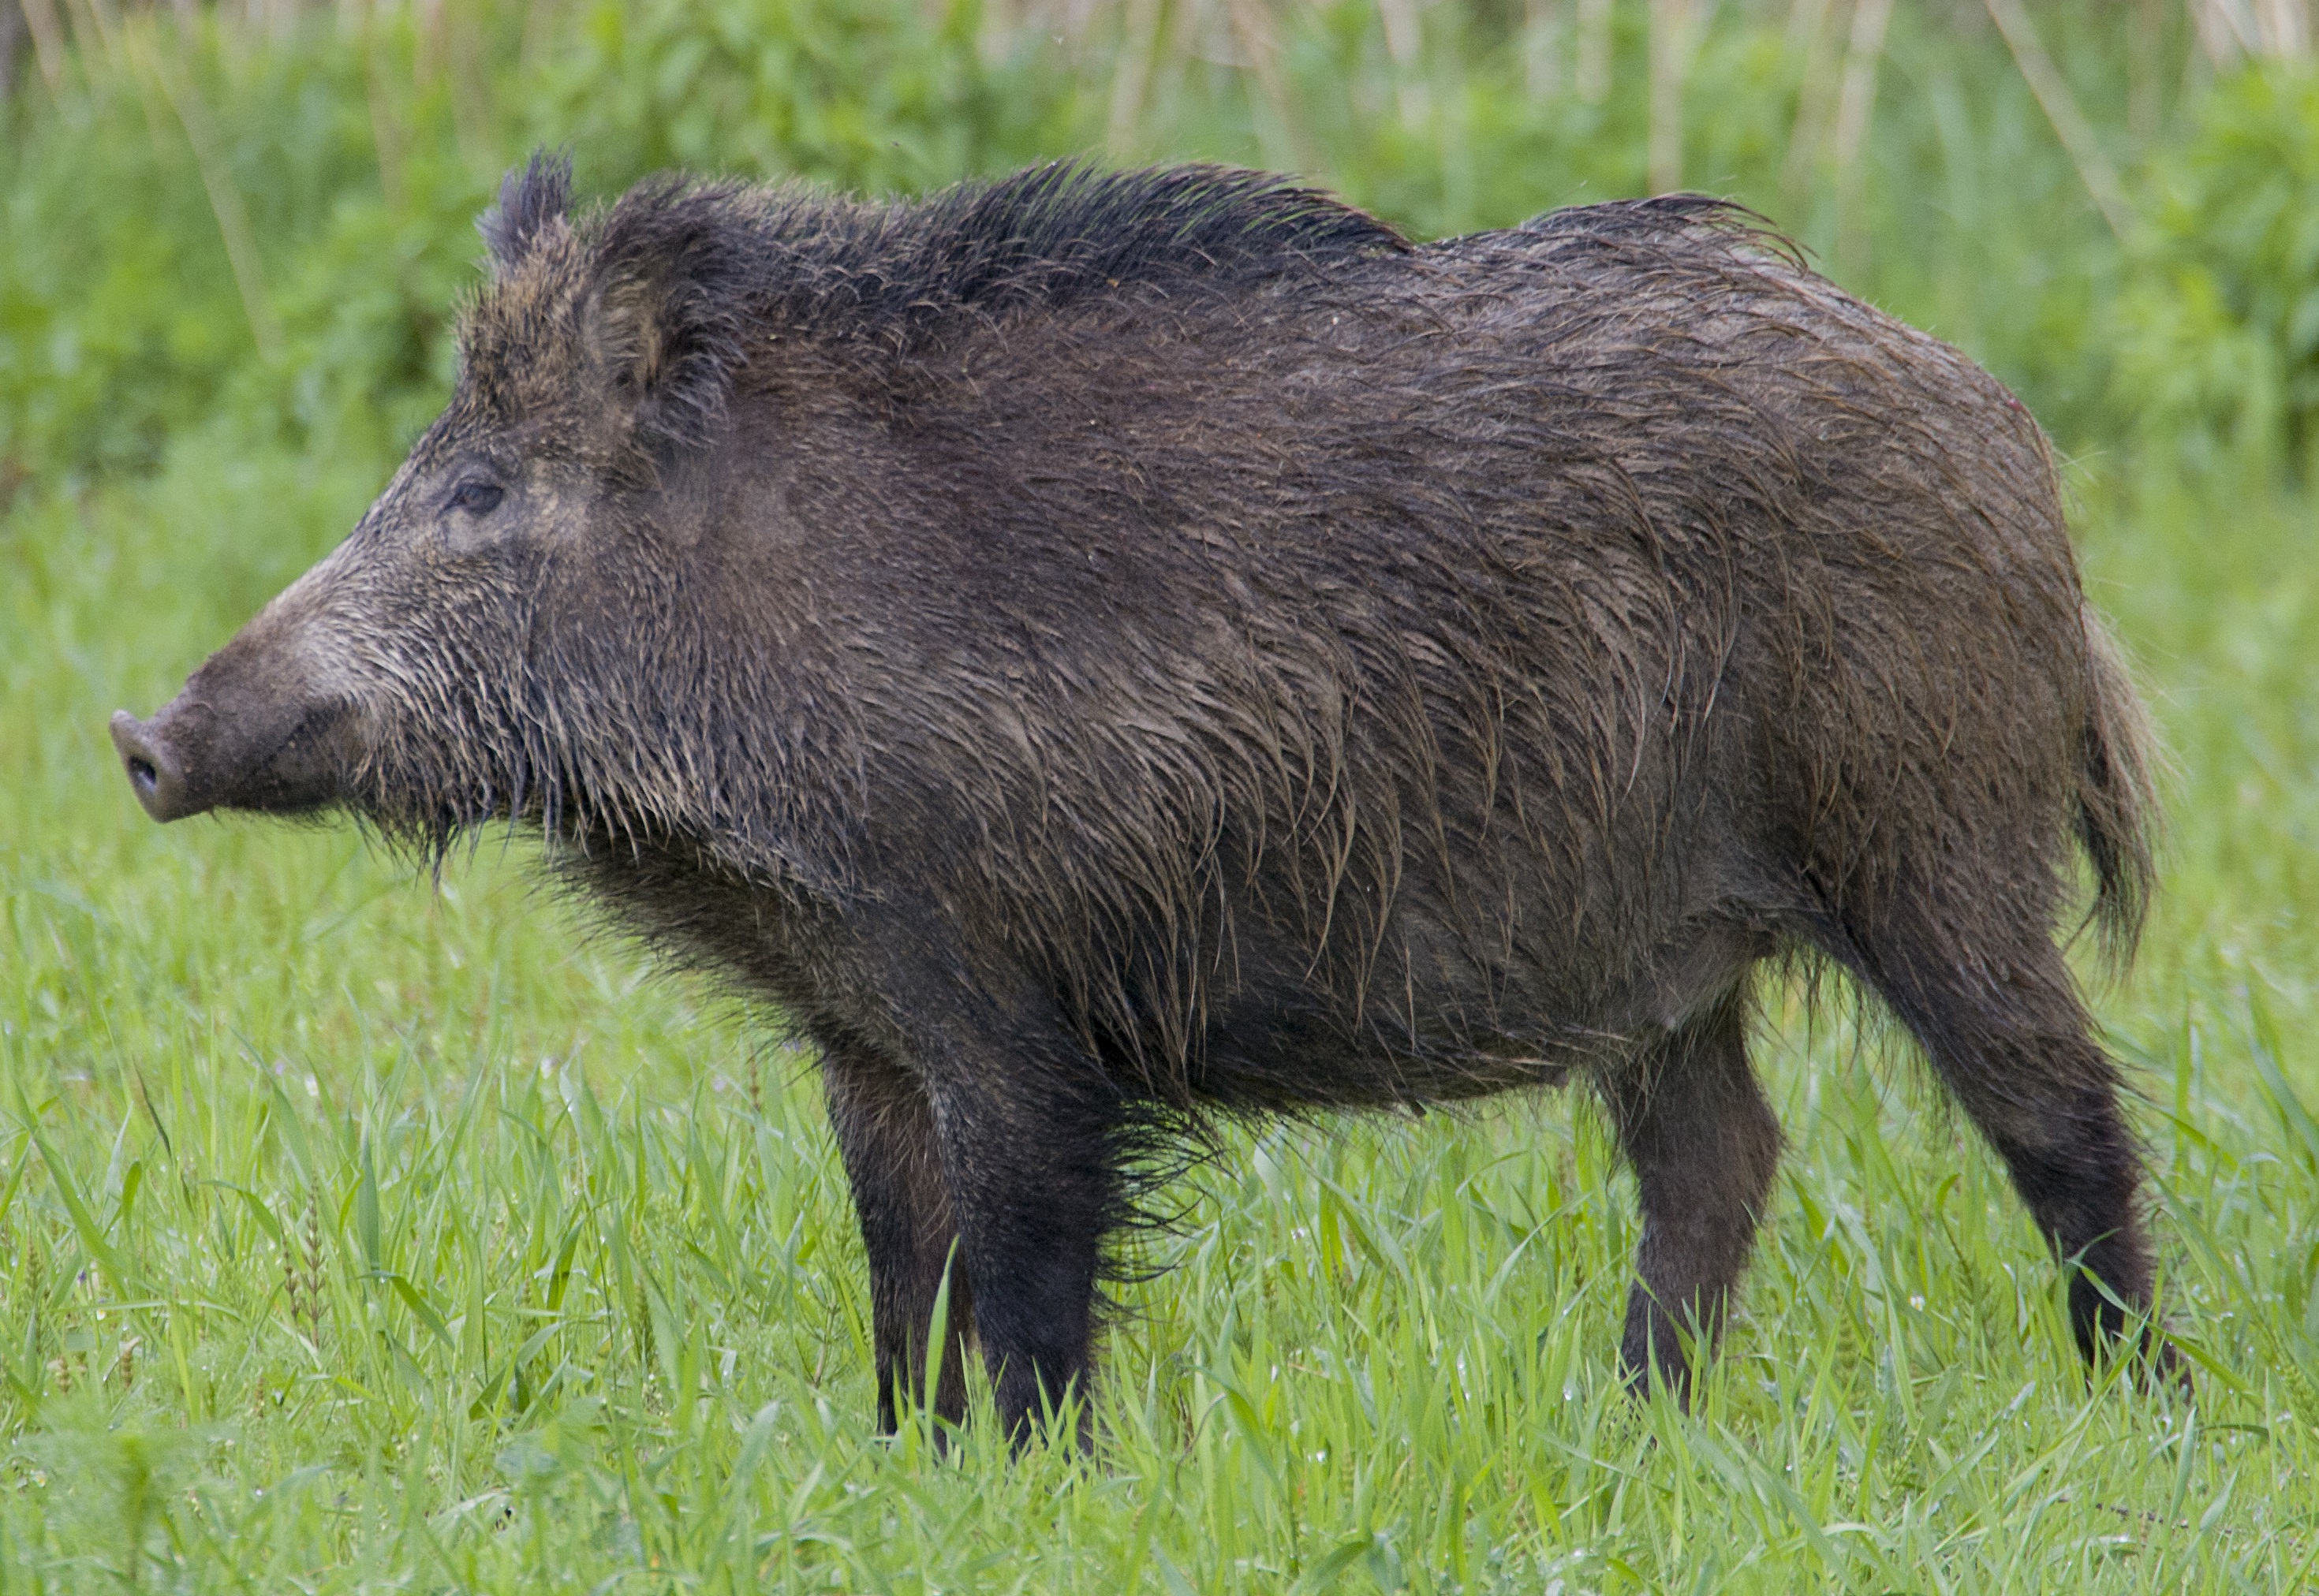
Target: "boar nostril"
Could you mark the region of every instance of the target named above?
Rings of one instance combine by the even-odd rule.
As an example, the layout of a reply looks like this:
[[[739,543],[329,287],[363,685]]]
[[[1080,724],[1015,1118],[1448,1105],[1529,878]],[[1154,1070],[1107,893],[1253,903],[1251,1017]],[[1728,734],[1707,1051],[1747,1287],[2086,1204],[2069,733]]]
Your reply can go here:
[[[114,747],[140,805],[157,820],[168,820],[199,810],[188,805],[180,762],[163,737],[156,735],[152,724],[140,723],[124,710],[113,717],[110,729]],[[166,719],[166,711],[155,717],[156,724]]]

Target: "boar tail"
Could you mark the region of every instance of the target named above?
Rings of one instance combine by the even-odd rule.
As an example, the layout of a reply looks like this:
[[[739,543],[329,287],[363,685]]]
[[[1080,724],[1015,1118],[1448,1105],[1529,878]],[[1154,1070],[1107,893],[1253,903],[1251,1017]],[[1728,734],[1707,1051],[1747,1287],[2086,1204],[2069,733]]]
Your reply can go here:
[[[2075,816],[2078,835],[2096,874],[2096,891],[2089,915],[2106,960],[2120,970],[2131,960],[2143,926],[2152,887],[2158,814],[2154,734],[2115,643],[2089,610],[2084,615],[2089,681]]]

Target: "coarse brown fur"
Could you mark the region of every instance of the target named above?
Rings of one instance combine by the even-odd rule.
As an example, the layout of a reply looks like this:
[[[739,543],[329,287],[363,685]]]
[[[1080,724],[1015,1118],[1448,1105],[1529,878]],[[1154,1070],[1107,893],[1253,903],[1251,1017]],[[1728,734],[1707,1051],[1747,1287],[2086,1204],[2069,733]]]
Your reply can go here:
[[[2152,1305],[2136,1153],[2105,1056],[2057,943],[2081,848],[2112,946],[2129,953],[2150,882],[2151,801],[2138,705],[2081,593],[2044,437],[2005,389],[1955,351],[1845,296],[1739,212],[1695,197],[1591,206],[1430,246],[1282,181],[1206,167],[1109,175],[1061,165],[903,203],[668,179],[575,215],[564,167],[536,158],[485,220],[492,279],[466,313],[457,393],[348,543],[260,617],[151,726],[123,720],[122,750],[156,813],[340,806],[429,848],[495,818],[537,827],[557,867],[646,937],[778,1004],[817,1041],[871,1257],[883,1421],[922,1381],[928,1318],[944,1271],[1015,1426],[1084,1379],[1106,1235],[1132,1214],[1137,1171],[1210,1116],[1438,1103],[1585,1076],[1602,1095],[1638,1177],[1646,1226],[1623,1349],[1629,1371],[1685,1386],[1687,1336],[1712,1338],[1771,1188],[1780,1136],[1745,1059],[1753,970],[1766,958],[1824,955],[1883,998],[2001,1156],[2074,1275],[2073,1313],[2088,1356]]]

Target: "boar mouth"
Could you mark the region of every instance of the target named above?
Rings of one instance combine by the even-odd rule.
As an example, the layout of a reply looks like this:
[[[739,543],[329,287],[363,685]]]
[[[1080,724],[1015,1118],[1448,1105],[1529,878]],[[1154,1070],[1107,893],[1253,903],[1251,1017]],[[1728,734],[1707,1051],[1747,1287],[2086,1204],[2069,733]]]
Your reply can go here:
[[[206,702],[183,693],[146,722],[123,710],[116,712],[109,724],[112,740],[140,804],[154,820],[164,823],[224,807],[287,815],[320,807],[338,797],[341,789],[330,736],[344,714],[331,706],[221,715]]]

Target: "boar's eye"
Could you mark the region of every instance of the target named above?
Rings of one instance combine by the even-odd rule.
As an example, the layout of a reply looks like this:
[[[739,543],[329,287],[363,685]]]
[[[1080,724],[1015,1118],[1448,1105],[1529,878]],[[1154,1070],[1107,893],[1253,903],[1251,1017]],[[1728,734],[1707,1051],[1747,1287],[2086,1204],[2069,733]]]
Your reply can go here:
[[[478,516],[486,514],[498,506],[504,495],[502,489],[496,484],[481,481],[468,481],[456,489],[450,499],[450,507]]]

